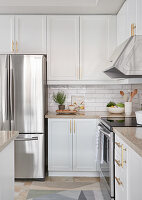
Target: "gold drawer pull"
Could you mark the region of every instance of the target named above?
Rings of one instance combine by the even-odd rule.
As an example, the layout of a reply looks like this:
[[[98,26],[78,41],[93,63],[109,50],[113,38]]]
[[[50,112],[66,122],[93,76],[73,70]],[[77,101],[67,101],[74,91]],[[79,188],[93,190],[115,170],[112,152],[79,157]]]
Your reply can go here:
[[[120,143],[116,142],[115,143],[120,149],[122,146]]]
[[[16,52],[18,52],[18,42],[16,40]]]
[[[115,177],[116,181],[117,181],[118,185],[123,185],[120,179],[120,178]]]
[[[12,39],[12,52],[14,52],[14,41]]]
[[[120,161],[115,159],[115,161],[120,168],[121,164]]]
[[[71,133],[71,119],[70,121],[70,135]]]
[[[75,133],[75,129],[76,131],[75,126],[75,119],[74,122],[74,135]]]

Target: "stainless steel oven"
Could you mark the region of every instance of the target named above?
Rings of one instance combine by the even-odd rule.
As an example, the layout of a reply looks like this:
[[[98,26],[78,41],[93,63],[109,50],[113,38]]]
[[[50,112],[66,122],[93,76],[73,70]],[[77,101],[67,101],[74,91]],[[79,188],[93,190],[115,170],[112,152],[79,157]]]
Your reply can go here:
[[[104,194],[104,198],[105,200],[109,200],[114,198],[114,133],[111,131],[101,122],[99,125],[100,141],[100,180],[102,193]]]

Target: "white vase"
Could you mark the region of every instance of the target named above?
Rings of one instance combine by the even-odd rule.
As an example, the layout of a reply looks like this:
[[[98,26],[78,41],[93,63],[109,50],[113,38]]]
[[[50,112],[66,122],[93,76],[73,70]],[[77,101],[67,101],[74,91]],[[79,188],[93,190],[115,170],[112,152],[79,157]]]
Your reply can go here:
[[[130,116],[132,113],[132,102],[125,102],[125,114],[126,116]]]

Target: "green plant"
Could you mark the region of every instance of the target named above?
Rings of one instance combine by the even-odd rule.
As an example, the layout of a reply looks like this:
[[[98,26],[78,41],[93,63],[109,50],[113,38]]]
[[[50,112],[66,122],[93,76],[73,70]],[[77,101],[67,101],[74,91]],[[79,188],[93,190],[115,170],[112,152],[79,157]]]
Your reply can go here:
[[[66,94],[65,96],[64,92],[59,92],[56,94],[53,93],[53,100],[60,105],[63,105],[66,99]]]
[[[107,105],[107,107],[115,106],[116,104],[113,102],[109,102]]]

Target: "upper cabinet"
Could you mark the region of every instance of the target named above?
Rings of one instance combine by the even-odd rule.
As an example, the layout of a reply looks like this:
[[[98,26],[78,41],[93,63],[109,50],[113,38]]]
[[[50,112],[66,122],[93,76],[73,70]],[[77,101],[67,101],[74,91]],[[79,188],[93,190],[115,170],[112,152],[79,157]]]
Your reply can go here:
[[[38,15],[21,15],[13,16],[1,15],[0,18],[0,52],[1,54],[5,53],[9,54],[13,53],[30,54],[41,54],[46,53],[46,16]]]
[[[47,51],[48,61],[47,59],[48,65],[48,80],[77,80],[79,77],[79,16],[48,16],[47,19]]]
[[[119,12],[117,16],[117,45],[119,45],[127,39],[128,39],[129,36],[131,36],[131,34],[129,34],[129,31],[127,25],[127,3],[126,1],[123,5],[123,6]]]
[[[40,53],[38,54],[45,53],[46,53],[46,16],[38,15],[18,15],[20,16],[15,16],[15,49],[16,53],[29,53],[34,54]]]
[[[106,69],[106,64],[113,51],[116,46],[116,17],[114,16],[99,16],[95,15],[97,16],[81,16],[80,19],[80,79],[83,80],[109,80],[111,79],[102,72]]]
[[[0,15],[0,54],[9,53],[13,51],[14,49],[14,16],[10,15]]]
[[[48,80],[104,80],[109,79],[103,72],[106,66],[106,63],[109,57],[116,46],[116,16],[54,16],[48,16],[47,23],[47,39],[48,71]]]
[[[135,24],[136,26],[135,34],[138,35],[142,35],[142,1],[140,0],[126,0],[126,2],[124,3],[117,16],[117,45],[121,44],[123,42],[131,36],[131,24]]]

